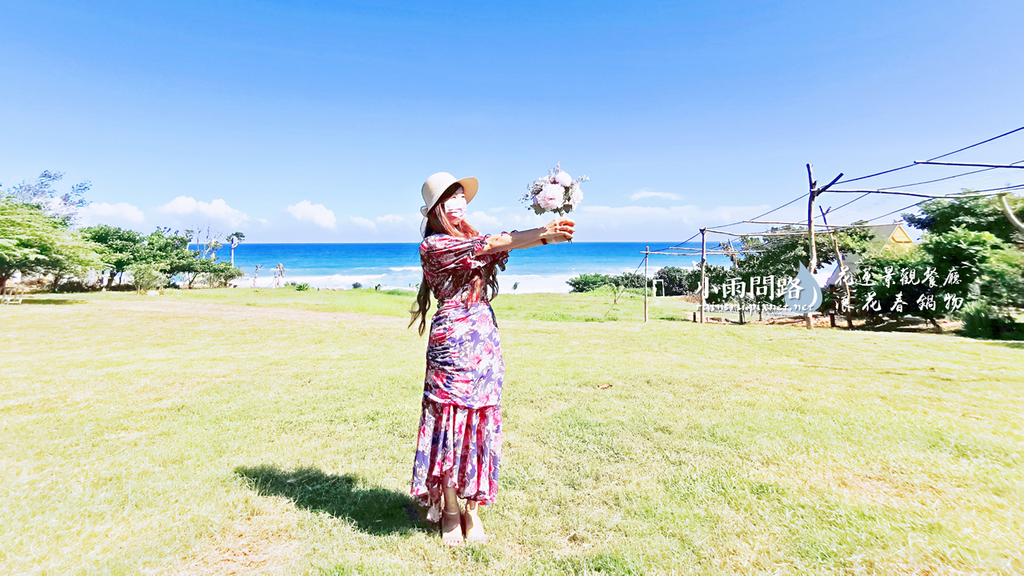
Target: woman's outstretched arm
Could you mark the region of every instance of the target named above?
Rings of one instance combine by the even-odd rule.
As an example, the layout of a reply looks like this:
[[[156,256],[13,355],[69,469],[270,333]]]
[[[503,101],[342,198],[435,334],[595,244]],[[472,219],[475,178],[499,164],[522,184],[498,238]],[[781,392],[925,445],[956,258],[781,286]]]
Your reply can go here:
[[[528,248],[553,243],[565,242],[572,239],[574,232],[574,222],[568,218],[559,218],[542,227],[523,231],[515,231],[489,237],[487,247],[482,250],[482,254]]]

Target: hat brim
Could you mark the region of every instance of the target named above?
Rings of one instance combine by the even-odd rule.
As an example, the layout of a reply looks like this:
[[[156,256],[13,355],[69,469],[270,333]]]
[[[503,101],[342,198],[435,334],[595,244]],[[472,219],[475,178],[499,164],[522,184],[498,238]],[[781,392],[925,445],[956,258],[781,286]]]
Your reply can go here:
[[[441,172],[430,176],[424,184],[421,191],[424,199],[425,211],[432,210],[444,195],[457,187],[461,187],[464,191],[466,201],[469,202],[474,198],[478,190],[478,182],[476,178],[469,177],[457,180],[449,173]]]
[[[472,177],[469,177],[458,180],[456,183],[461,185],[464,191],[467,203],[471,201],[475,196],[478,190],[478,180]]]

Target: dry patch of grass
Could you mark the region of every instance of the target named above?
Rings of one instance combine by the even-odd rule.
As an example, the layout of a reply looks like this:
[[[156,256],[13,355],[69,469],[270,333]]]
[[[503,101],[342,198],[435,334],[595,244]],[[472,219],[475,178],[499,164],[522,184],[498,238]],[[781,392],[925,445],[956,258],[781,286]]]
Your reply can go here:
[[[302,546],[299,537],[299,517],[292,502],[284,498],[254,500],[252,509],[243,517],[235,521],[229,529],[201,542],[191,554],[194,558],[162,572],[168,576],[189,575],[209,576],[214,575],[278,574],[287,572],[302,557]]]
[[[755,470],[754,475],[760,480],[777,483],[796,489],[807,489],[828,492],[839,496],[853,503],[874,506],[904,507],[909,505],[922,506],[933,505],[937,500],[954,500],[959,490],[950,484],[936,484],[933,480],[925,478],[902,478],[892,474],[874,473],[862,470],[847,470],[809,465],[798,469],[791,468],[771,467]]]

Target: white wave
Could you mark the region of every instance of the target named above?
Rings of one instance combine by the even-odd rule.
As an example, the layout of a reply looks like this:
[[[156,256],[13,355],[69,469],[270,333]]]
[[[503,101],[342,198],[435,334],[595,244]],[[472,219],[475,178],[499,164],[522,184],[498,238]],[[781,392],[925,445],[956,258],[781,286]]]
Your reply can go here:
[[[417,266],[413,267],[390,267],[389,269],[392,271],[397,271],[395,272],[404,271],[421,271],[421,267],[420,266]]]
[[[306,283],[315,288],[351,288],[353,283],[357,282],[367,287],[371,287],[377,284],[376,280],[383,278],[386,274],[346,275],[337,274],[326,276],[303,276],[285,277],[278,283],[282,286],[286,283]],[[272,276],[258,277],[254,285],[252,277],[244,276],[233,281],[231,285],[243,287],[271,288],[278,284],[277,279]]]

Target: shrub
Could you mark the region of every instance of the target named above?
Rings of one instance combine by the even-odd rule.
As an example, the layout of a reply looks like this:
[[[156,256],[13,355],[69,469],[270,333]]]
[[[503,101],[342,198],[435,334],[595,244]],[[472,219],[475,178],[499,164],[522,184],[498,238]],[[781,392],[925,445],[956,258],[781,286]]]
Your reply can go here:
[[[307,283],[302,283],[295,285],[295,290],[298,291],[307,291],[311,289],[311,286]]]
[[[618,287],[637,289],[643,289],[645,285],[649,283],[642,274],[631,272],[627,272],[620,275],[610,277],[613,284]]]
[[[131,266],[129,270],[132,276],[132,283],[138,293],[159,289],[167,286],[167,278],[163,271],[155,264],[149,263],[139,263]]]
[[[352,288],[355,289],[360,289],[362,288],[362,284],[359,282],[355,282],[352,284]]]
[[[202,273],[203,282],[212,287],[225,287],[233,280],[244,275],[243,271],[227,262],[218,262],[207,265],[208,270]]]
[[[662,281],[666,296],[675,296],[687,294],[696,291],[699,285],[699,270],[687,269],[676,267],[663,267],[655,273],[654,277]]]
[[[567,281],[571,288],[571,292],[589,292],[594,290],[601,286],[606,285],[613,284],[612,278],[606,274],[582,274]]]
[[[81,279],[72,278],[62,280],[59,285],[55,286],[53,289],[54,292],[70,293],[71,292],[86,292],[97,291],[100,287],[95,282],[91,283]]]
[[[974,302],[964,307],[960,315],[963,321],[962,335],[973,338],[1019,340],[1024,339],[1024,326],[1015,322],[1012,318],[1000,314],[992,307],[982,302]]]

